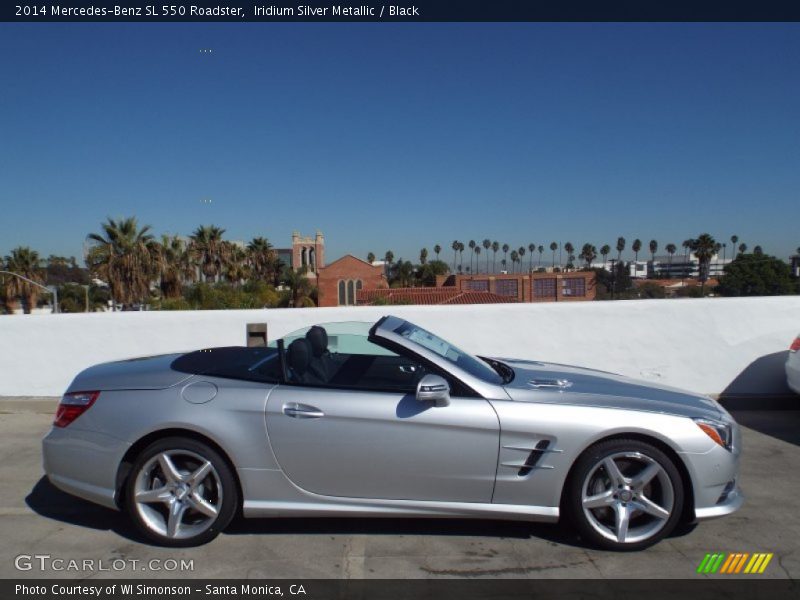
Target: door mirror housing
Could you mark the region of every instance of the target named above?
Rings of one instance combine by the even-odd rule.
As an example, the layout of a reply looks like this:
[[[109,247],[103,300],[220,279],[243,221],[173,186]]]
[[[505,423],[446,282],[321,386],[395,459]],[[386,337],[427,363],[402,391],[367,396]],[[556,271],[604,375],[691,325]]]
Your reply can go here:
[[[421,402],[434,402],[437,407],[449,406],[450,402],[450,386],[444,378],[438,375],[432,374],[427,374],[417,383],[416,399]]]

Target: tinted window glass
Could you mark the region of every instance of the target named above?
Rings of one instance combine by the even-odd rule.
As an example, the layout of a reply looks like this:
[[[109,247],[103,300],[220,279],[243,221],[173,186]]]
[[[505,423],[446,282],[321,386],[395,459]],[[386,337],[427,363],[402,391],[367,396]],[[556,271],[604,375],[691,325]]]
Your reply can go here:
[[[276,348],[224,347],[201,350],[182,355],[173,361],[171,365],[172,369],[180,372],[217,377],[269,383],[278,383],[280,379],[280,362]]]
[[[484,362],[461,350],[439,337],[419,327],[408,322],[403,323],[393,331],[414,343],[437,354],[459,368],[484,381],[495,384],[502,384],[503,380],[496,371]]]

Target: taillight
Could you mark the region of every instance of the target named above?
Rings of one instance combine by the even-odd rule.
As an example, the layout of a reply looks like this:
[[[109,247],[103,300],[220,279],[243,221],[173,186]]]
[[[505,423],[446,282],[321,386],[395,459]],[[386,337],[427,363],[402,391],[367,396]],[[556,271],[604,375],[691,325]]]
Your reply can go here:
[[[799,336],[794,339],[794,340],[789,349],[790,352],[796,352],[800,351],[800,336]]]
[[[65,394],[62,398],[57,410],[54,422],[54,426],[59,427],[66,427],[74,421],[89,408],[91,407],[98,397],[100,393],[99,391],[89,391],[87,392],[76,392]]]

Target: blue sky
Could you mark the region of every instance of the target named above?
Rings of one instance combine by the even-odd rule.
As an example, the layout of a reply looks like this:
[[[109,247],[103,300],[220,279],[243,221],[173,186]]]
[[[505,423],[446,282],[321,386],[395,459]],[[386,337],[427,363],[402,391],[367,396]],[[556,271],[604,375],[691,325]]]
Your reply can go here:
[[[226,228],[231,240],[265,235],[278,246],[287,246],[292,230],[326,233],[329,260],[348,252],[361,256],[393,250],[396,257],[416,258],[421,247],[487,237],[516,246],[555,241],[614,245],[617,236],[677,243],[707,230],[722,241],[736,234],[751,247],[759,242],[767,252],[785,256],[800,244],[800,25],[786,24],[14,24],[0,24],[0,255],[19,245],[32,245],[42,254],[80,255],[84,237],[107,217],[134,215],[158,232],[189,234],[197,225],[212,223]]]

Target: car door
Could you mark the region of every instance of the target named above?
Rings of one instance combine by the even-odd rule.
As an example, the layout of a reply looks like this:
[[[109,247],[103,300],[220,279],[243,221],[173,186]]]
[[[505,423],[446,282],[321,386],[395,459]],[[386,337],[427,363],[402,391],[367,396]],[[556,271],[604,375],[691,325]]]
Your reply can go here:
[[[368,371],[359,371],[358,386],[365,381],[374,389],[347,387],[341,376],[335,386],[279,384],[268,398],[266,418],[269,442],[281,468],[293,483],[307,491],[328,496],[432,501],[491,502],[497,465],[499,438],[499,422],[493,407],[483,398],[453,396],[448,407],[417,401],[413,389],[421,364],[397,356],[393,359],[374,361]],[[383,385],[389,372],[397,372],[399,382],[408,380],[410,388]],[[355,360],[369,360],[361,356]]]

